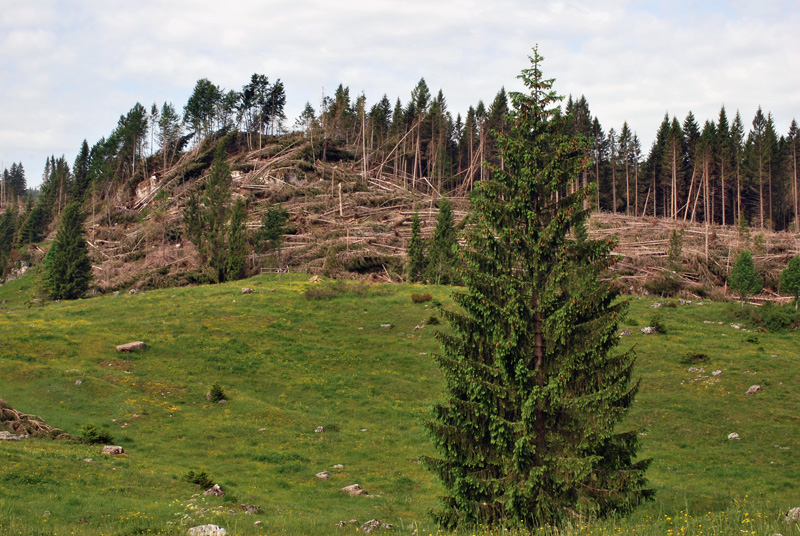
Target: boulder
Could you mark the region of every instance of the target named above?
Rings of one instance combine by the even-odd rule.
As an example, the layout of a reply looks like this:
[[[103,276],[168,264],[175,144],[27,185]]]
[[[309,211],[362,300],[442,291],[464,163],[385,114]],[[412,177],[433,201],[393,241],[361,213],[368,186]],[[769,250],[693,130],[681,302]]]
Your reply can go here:
[[[204,496],[211,496],[222,497],[226,494],[225,493],[218,484],[213,484],[215,485],[210,488],[204,492]]]
[[[794,524],[800,523],[800,507],[794,507],[788,511],[783,520],[787,523],[796,523]]]
[[[220,526],[211,524],[197,526],[190,528],[187,532],[188,536],[228,536],[228,531]]]
[[[129,291],[129,294],[133,295],[138,294],[139,290],[135,288],[131,288]]]
[[[255,514],[260,510],[260,506],[256,505],[254,505],[240,504],[240,505],[247,514]]]
[[[247,294],[255,292],[253,288],[245,287],[241,289],[241,293],[243,294]]]
[[[368,495],[367,491],[360,487],[359,484],[354,484],[340,489],[344,492],[351,496]]]
[[[712,373],[713,376],[718,376],[722,375],[722,371],[720,370],[716,370],[712,371]]]
[[[728,440],[739,440],[740,438],[739,434],[735,432],[732,432],[727,436]]]
[[[120,446],[107,445],[103,447],[102,453],[109,455],[120,455],[125,453],[124,449]]]
[[[641,332],[644,334],[653,334],[657,333],[657,327],[648,326],[643,328],[642,327]]]
[[[6,431],[0,431],[0,440],[15,441],[21,440],[19,436]]]
[[[745,394],[748,395],[752,395],[762,390],[762,387],[759,385],[752,385],[747,391]]]
[[[140,350],[145,350],[147,346],[144,342],[140,341],[135,341],[116,346],[116,351],[121,352],[132,352]]]
[[[317,478],[325,480],[326,479],[330,478],[331,474],[327,471],[321,471],[315,475]]]
[[[392,528],[391,524],[384,523],[377,519],[371,519],[362,525],[361,529],[364,534],[368,534],[377,529],[385,529],[387,530]]]
[[[341,464],[337,464],[332,466],[333,469],[342,470],[344,469],[344,466]]]
[[[323,433],[326,431],[324,427],[323,426],[319,426],[315,429],[315,433]]]
[[[631,330],[625,329],[626,330],[622,330],[619,334],[621,336],[627,336],[632,335],[632,334]]]

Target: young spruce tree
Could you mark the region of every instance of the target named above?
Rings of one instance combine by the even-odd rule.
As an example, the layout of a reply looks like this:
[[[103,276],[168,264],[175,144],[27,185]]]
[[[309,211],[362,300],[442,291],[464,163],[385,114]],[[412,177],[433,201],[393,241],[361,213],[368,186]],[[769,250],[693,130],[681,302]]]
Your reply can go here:
[[[60,225],[52,245],[45,259],[45,286],[49,295],[53,299],[74,299],[81,298],[86,292],[93,277],[92,269],[84,236],[84,216],[79,202],[74,202],[67,206],[62,214]]]
[[[407,266],[408,282],[417,282],[421,280],[425,271],[425,245],[421,233],[421,223],[418,211],[415,210],[412,217],[411,226],[411,234],[407,249],[408,261]]]
[[[482,524],[532,527],[592,516],[626,513],[653,495],[644,476],[649,460],[636,461],[637,431],[616,432],[615,427],[625,418],[638,387],[630,382],[635,358],[632,349],[616,355],[618,325],[626,311],[627,303],[614,301],[619,291],[606,277],[613,240],[590,241],[584,228],[588,214],[582,203],[591,193],[586,188],[569,194],[568,186],[584,165],[585,139],[567,135],[555,104],[559,98],[540,71],[541,58],[535,48],[531,66],[519,75],[531,93],[511,93],[514,110],[509,114],[507,134],[497,135],[505,169],[493,169],[492,178],[479,184],[474,197],[474,224],[463,252],[465,291],[454,296],[461,310],[444,314],[453,331],[438,334],[444,351],[436,357],[446,379],[447,401],[434,406],[432,419],[426,423],[441,457],[424,459],[427,466],[438,475],[448,492],[434,518],[445,528]]]

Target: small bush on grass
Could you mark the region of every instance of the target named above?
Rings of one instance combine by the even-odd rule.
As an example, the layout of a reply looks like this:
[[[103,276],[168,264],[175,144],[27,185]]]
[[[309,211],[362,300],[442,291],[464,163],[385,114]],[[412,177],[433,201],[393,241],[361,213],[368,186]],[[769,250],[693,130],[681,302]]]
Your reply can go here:
[[[107,431],[98,429],[93,423],[87,423],[81,430],[81,437],[83,441],[89,444],[109,444],[113,442],[113,436]]]
[[[426,323],[428,325],[436,325],[440,324],[440,320],[439,319],[435,314],[431,314],[427,320]]]
[[[227,397],[219,382],[214,382],[210,390],[209,395],[209,400],[214,403],[217,403],[223,400],[227,400]]]
[[[666,271],[658,276],[644,283],[644,288],[652,294],[658,295],[664,297],[674,296],[682,287],[681,283],[677,276],[672,272]]]
[[[681,358],[680,363],[687,365],[694,365],[700,363],[706,363],[709,359],[709,355],[702,353],[696,353],[688,352]]]
[[[214,484],[213,480],[210,477],[205,470],[200,470],[196,471],[192,469],[187,472],[187,473],[182,479],[187,482],[198,486],[201,488],[206,489],[212,487]]]
[[[667,328],[665,324],[663,315],[659,312],[654,312],[650,317],[649,326],[656,328],[657,333],[664,334],[668,332]]]
[[[415,293],[411,295],[411,299],[413,303],[422,303],[427,302],[432,300],[432,295],[429,293]]]

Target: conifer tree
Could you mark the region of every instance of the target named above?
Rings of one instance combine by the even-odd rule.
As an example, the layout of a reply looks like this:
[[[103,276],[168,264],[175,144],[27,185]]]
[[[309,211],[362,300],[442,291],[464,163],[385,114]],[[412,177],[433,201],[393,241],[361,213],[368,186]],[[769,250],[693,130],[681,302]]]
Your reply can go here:
[[[780,278],[780,286],[782,291],[789,293],[794,297],[794,301],[795,309],[798,310],[798,302],[800,302],[800,256],[794,256],[789,262],[782,272]]]
[[[425,246],[421,234],[421,224],[418,212],[417,213],[416,209],[412,217],[411,230],[411,236],[407,247],[408,263],[407,271],[409,282],[416,282],[420,281],[425,270],[425,265],[424,250]]]
[[[87,250],[87,246],[84,236],[84,215],[78,202],[73,202],[67,206],[63,212],[60,225],[52,245],[45,259],[45,286],[49,295],[53,299],[74,299],[81,298],[86,292],[93,277],[91,265]]]
[[[459,284],[460,280],[456,268],[458,261],[456,254],[457,238],[451,202],[446,198],[442,198],[439,202],[437,220],[428,249],[428,256],[426,264],[426,277],[431,283],[447,285],[452,284]]]
[[[440,478],[448,492],[434,518],[445,527],[482,524],[532,527],[545,524],[558,524],[587,515],[624,514],[651,496],[652,491],[644,488],[647,460],[635,462],[637,431],[615,432],[616,425],[624,418],[638,388],[631,380],[635,357],[632,350],[614,355],[618,326],[628,302],[614,302],[619,290],[602,276],[612,262],[612,240],[591,241],[584,232],[588,211],[582,207],[590,189],[567,193],[567,187],[580,173],[587,140],[568,134],[555,116],[557,96],[540,69],[542,59],[535,48],[531,65],[519,75],[531,93],[511,93],[512,106],[507,133],[498,137],[506,169],[493,169],[492,178],[480,184],[474,196],[473,224],[464,253],[466,290],[455,295],[461,311],[445,313],[453,332],[439,335],[443,350],[436,358],[446,378],[447,401],[434,406],[432,419],[425,423],[442,458],[425,458],[426,465]]]
[[[244,276],[247,257],[247,236],[245,216],[245,205],[244,201],[240,199],[235,204],[233,208],[228,229],[227,256],[227,261],[225,279],[230,280],[237,280]]]
[[[760,291],[763,284],[756,271],[751,253],[745,250],[739,253],[736,258],[733,265],[728,282],[731,289],[739,295],[742,305],[748,301],[748,297]]]

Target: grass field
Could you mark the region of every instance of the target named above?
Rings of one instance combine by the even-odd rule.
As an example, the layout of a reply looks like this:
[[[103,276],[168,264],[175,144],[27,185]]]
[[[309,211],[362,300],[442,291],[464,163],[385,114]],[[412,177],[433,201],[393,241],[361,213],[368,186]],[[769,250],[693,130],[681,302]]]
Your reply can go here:
[[[417,330],[433,314],[431,303],[412,303],[411,293],[430,292],[448,308],[452,289],[409,285],[323,286],[332,296],[309,300],[307,275],[264,276],[232,284],[163,290],[41,305],[32,303],[32,283],[28,278],[0,286],[5,309],[0,310],[0,396],[19,411],[41,416],[46,422],[77,436],[88,422],[110,433],[127,454],[118,458],[101,455],[101,446],[40,439],[0,443],[0,534],[72,535],[184,534],[189,526],[218,523],[233,534],[357,534],[356,526],[337,527],[337,521],[379,519],[394,526],[393,534],[437,534],[426,513],[443,489],[419,463],[419,457],[433,452],[419,421],[442,395],[442,379],[430,355],[438,349],[431,325]],[[653,300],[633,299],[621,348],[636,344],[641,388],[627,426],[643,429],[643,456],[655,459],[648,474],[657,500],[627,519],[573,527],[560,534],[800,534],[797,527],[783,524],[779,515],[800,502],[797,491],[800,411],[797,332],[763,333],[734,328],[730,305],[711,303],[652,308]],[[204,498],[199,488],[183,480],[188,472],[204,470],[227,492],[224,498]],[[639,333],[658,312],[669,332],[655,336]],[[147,342],[147,351],[117,354],[115,345],[136,340]],[[218,381],[229,402],[213,404],[204,395]],[[350,498],[338,489],[358,482],[370,495]],[[684,363],[687,354],[708,356],[704,362]],[[261,506],[257,514],[246,514],[240,504]],[[754,396],[744,394],[753,383],[764,388]],[[326,481],[314,476],[325,469],[332,474]],[[739,433],[741,440],[727,440],[730,432]],[[241,295],[243,285],[256,291]]]

